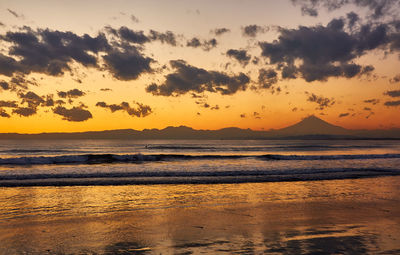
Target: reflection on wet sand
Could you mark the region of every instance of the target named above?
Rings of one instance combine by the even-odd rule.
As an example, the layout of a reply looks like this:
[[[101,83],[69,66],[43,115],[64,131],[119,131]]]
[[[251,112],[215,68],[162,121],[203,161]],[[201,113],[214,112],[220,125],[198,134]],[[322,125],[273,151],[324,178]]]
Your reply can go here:
[[[0,194],[0,254],[184,254],[210,253],[215,254],[355,254],[398,254],[400,250],[400,207],[399,203],[400,177],[384,177],[367,179],[284,183],[260,183],[225,185],[159,185],[137,186],[70,187],[2,188]]]

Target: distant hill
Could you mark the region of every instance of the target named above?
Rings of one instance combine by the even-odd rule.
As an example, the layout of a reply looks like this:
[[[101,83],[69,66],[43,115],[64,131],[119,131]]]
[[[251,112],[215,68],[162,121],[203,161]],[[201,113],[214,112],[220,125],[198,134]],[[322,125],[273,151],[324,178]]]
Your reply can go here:
[[[143,139],[149,140],[152,139],[211,139],[217,140],[222,139],[226,140],[229,139],[400,139],[400,129],[380,130],[352,130],[333,125],[315,116],[310,116],[295,124],[282,129],[267,131],[256,131],[249,129],[242,129],[233,127],[216,130],[196,130],[192,128],[184,126],[174,127],[167,127],[163,129],[146,129],[141,131],[129,129],[98,131],[66,133],[51,133],[29,134],[5,133],[0,133],[0,139],[24,139],[37,140],[64,139]]]

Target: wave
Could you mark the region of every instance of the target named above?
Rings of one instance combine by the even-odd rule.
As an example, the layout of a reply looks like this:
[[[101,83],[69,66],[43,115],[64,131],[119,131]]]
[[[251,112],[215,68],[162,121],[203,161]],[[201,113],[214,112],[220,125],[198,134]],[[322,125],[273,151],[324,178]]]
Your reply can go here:
[[[255,155],[198,155],[176,154],[106,154],[83,154],[81,155],[42,156],[17,157],[9,158],[0,158],[0,165],[40,165],[63,164],[96,164],[119,163],[137,163],[161,161],[197,160],[230,160],[247,158],[251,158],[268,161],[269,160],[340,160],[363,159],[381,159],[400,158],[400,154],[371,154],[349,155],[283,155],[277,154]]]
[[[7,149],[5,150],[0,150],[0,153],[58,153],[75,152],[73,151],[61,149],[25,149]]]
[[[203,184],[226,183],[265,182],[304,181],[362,178],[384,176],[393,176],[400,175],[400,171],[391,169],[365,168],[354,169],[350,168],[345,169],[341,168],[331,168],[329,169],[308,169],[286,170],[272,170],[267,171],[263,170],[253,171],[209,171],[205,172],[191,171],[181,171],[147,172],[97,173],[42,174],[4,175],[0,175],[0,187],[40,186],[73,186],[80,185],[84,186],[93,185],[123,185],[166,184]]]
[[[296,151],[320,151],[346,149],[346,150],[357,149],[362,149],[381,148],[384,146],[378,145],[335,145],[312,145],[308,144],[290,145],[278,145],[274,144],[269,146],[264,145],[256,146],[210,146],[206,145],[202,146],[188,145],[145,145],[144,149],[151,150],[157,150],[190,151],[252,151],[287,151],[293,150]]]

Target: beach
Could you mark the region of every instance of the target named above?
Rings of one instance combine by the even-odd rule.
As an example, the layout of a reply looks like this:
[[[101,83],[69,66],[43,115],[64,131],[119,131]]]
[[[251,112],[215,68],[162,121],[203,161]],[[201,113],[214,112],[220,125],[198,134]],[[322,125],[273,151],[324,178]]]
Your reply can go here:
[[[0,188],[0,254],[198,254],[202,253],[223,254],[394,254],[400,253],[400,177],[391,177],[314,181],[225,184],[141,185],[109,186],[23,187]]]

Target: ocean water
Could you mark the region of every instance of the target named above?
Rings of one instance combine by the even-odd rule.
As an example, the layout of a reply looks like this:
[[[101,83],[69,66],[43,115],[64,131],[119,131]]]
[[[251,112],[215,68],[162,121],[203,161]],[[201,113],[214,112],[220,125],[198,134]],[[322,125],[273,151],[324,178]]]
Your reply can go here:
[[[124,140],[63,140],[41,141],[8,141],[2,141],[0,148],[0,186],[47,186],[146,184],[225,183],[298,181],[338,179],[400,175],[400,140],[394,140],[203,140],[156,140],[146,141]]]
[[[400,140],[318,141],[261,140],[237,141],[180,141],[62,140],[56,141],[3,141],[0,145],[0,254],[400,254]]]

